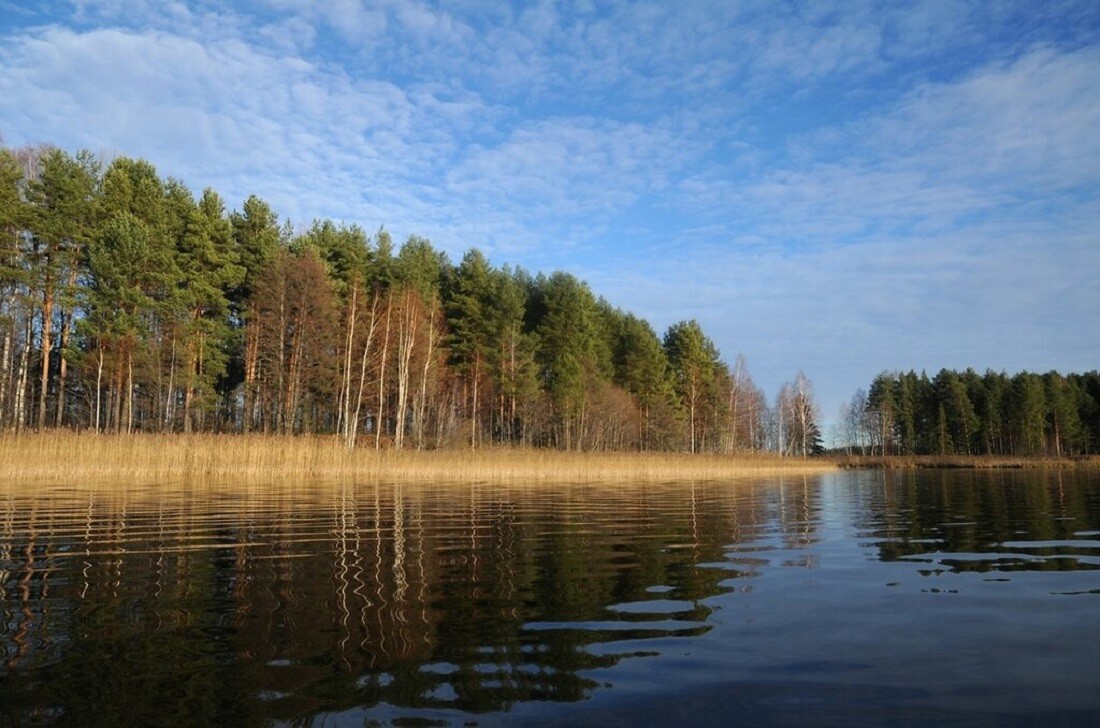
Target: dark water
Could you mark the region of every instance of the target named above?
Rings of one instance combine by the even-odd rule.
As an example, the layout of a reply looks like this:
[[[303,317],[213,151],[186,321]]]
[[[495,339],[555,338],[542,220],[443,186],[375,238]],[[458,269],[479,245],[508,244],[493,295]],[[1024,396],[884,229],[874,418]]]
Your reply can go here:
[[[56,723],[76,725],[578,725],[1100,725],[1100,478],[1091,473],[851,473],[726,483],[597,486],[379,485],[27,487],[0,484],[1,725]]]

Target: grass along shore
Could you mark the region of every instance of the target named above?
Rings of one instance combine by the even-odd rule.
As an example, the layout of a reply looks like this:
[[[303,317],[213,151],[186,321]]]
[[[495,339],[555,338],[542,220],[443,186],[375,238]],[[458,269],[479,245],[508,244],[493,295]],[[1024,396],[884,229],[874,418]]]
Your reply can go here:
[[[838,464],[832,459],[781,458],[771,454],[695,455],[672,453],[575,453],[544,449],[489,448],[476,450],[378,451],[368,444],[350,451],[334,436],[303,437],[250,435],[98,435],[90,433],[51,432],[0,435],[0,479],[8,482],[83,481],[109,479],[174,480],[192,478],[245,479],[314,478],[413,481],[523,480],[528,481],[607,481],[624,480],[685,481],[776,474],[805,474],[835,470]]]

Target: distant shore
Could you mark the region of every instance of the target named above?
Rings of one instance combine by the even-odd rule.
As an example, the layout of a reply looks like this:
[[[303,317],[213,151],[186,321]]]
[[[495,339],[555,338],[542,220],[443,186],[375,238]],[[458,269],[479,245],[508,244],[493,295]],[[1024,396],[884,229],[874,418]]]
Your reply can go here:
[[[194,435],[168,434],[97,435],[92,433],[51,432],[0,435],[0,480],[17,481],[132,479],[175,480],[193,478],[249,479],[316,478],[409,481],[475,481],[498,480],[538,482],[555,481],[583,482],[643,480],[672,482],[753,476],[822,473],[836,470],[837,462],[829,458],[785,458],[765,453],[718,455],[707,454],[602,452],[582,453],[543,449],[498,448],[414,451],[375,450],[369,439],[351,451],[335,436]]]
[[[1048,457],[1040,456],[1028,457],[979,455],[975,456],[956,455],[948,456],[835,456],[833,460],[841,469],[973,469],[977,470],[996,469],[1100,469],[1100,456]]]

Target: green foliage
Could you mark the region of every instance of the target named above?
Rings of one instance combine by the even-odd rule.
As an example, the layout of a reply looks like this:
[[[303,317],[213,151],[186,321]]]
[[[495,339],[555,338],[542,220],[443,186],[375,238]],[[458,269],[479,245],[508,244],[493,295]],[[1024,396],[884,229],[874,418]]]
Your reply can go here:
[[[411,434],[419,447],[455,443],[464,424],[473,441],[553,445],[571,449],[682,447],[717,450],[739,438],[732,430],[763,431],[763,407],[743,407],[733,420],[734,383],[716,348],[695,320],[674,326],[662,342],[647,322],[595,296],[586,283],[565,272],[533,277],[523,270],[493,267],[480,251],[470,250],[456,267],[426,239],[413,234],[397,250],[385,228],[369,239],[361,228],[319,219],[298,233],[256,195],[232,213],[213,189],[196,196],[180,179],[162,179],[149,161],[118,156],[104,170],[93,155],[44,148],[15,152],[0,148],[0,326],[6,346],[0,366],[0,426],[34,424],[28,403],[36,401],[39,427],[49,425],[45,412],[56,411],[54,422],[95,429],[335,431],[369,431],[376,448]],[[1091,436],[1065,418],[1056,419],[1067,443]],[[751,401],[763,399],[750,385]]]
[[[22,232],[30,225],[31,209],[23,197],[24,180],[22,167],[15,154],[6,149],[0,149],[0,321],[8,327],[12,326],[10,307],[18,284],[25,280],[25,261],[20,248]]]
[[[496,293],[491,269],[483,254],[474,248],[465,254],[455,273],[454,282],[446,307],[450,329],[449,341],[453,358],[459,370],[468,373],[474,372],[493,347],[493,340],[497,322],[495,308]]]
[[[866,405],[867,420],[873,423],[871,435],[872,446],[884,448],[884,452],[905,454],[1072,455],[1095,453],[1100,443],[1100,416],[1096,403],[1098,377],[1096,372],[1064,375],[1053,371],[1043,375],[1024,371],[1011,377],[1002,372],[987,371],[980,375],[970,368],[962,373],[944,369],[931,381],[914,373],[881,373],[873,379]]]
[[[5,231],[5,235],[13,235],[17,231],[26,227],[27,223],[28,210],[22,194],[23,178],[23,169],[14,153],[7,149],[0,149],[0,230]]]
[[[661,392],[669,390],[670,380],[669,362],[665,350],[649,323],[630,314],[625,314],[618,323],[613,356],[616,383],[638,396],[643,403],[651,404],[660,396]]]
[[[439,289],[442,273],[446,263],[445,258],[434,250],[428,239],[414,235],[409,237],[401,247],[392,267],[392,273],[395,285],[412,289],[426,302],[439,298]]]
[[[231,213],[230,222],[240,264],[245,268],[245,275],[242,281],[242,285],[253,279],[261,268],[272,260],[280,244],[280,233],[277,216],[264,201],[252,194],[244,203],[241,211]],[[242,298],[247,295],[247,291],[243,291]]]
[[[597,378],[605,374],[608,354],[601,336],[601,325],[595,298],[586,284],[567,273],[555,272],[545,282],[543,293],[545,304],[545,313],[539,325],[540,359],[544,367],[543,375],[554,403],[567,415],[575,414],[583,398],[585,377]]]
[[[722,405],[720,386],[724,376],[728,381],[728,374],[713,343],[703,332],[698,322],[693,319],[672,325],[664,336],[663,345],[669,365],[675,390],[688,421],[688,448],[691,453],[702,449],[707,422],[716,419],[717,411]]]
[[[118,336],[146,331],[149,320],[148,314],[165,295],[175,281],[174,266],[168,250],[156,244],[154,236],[144,222],[128,211],[113,213],[89,248],[90,285],[87,289],[89,316],[108,334]]]
[[[307,248],[312,249],[325,264],[328,275],[337,285],[343,295],[348,290],[354,281],[363,282],[369,278],[372,257],[366,235],[360,227],[337,225],[330,221],[315,221],[309,229],[295,239],[292,248],[296,253]]]
[[[151,234],[167,235],[167,224],[165,187],[152,164],[144,160],[134,160],[121,156],[110,165],[104,175],[102,185],[102,202],[106,214],[128,213],[145,224]]]

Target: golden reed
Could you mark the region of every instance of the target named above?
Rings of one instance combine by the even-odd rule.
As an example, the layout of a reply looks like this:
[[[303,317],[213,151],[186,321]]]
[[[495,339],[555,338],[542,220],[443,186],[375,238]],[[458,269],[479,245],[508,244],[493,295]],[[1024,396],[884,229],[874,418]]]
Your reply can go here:
[[[683,481],[788,473],[808,474],[836,469],[836,462],[826,459],[780,458],[769,454],[695,455],[668,453],[572,453],[541,449],[495,448],[468,450],[404,451],[375,450],[370,442],[349,451],[339,438],[248,435],[99,435],[87,433],[50,432],[0,435],[0,479],[7,481],[80,481],[107,479],[135,479],[174,480],[197,477],[227,479],[327,478],[426,481],[512,480],[540,481],[601,481],[624,480]]]

